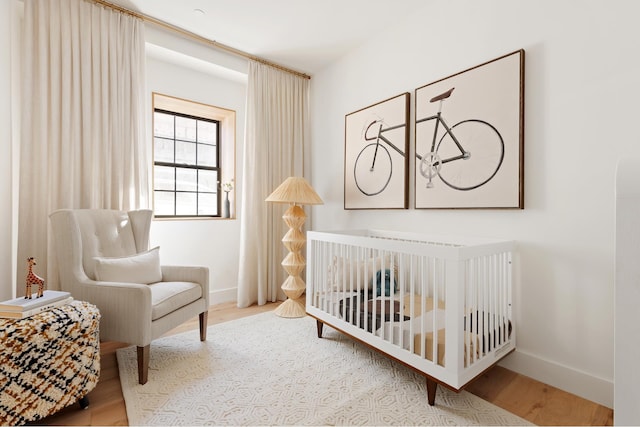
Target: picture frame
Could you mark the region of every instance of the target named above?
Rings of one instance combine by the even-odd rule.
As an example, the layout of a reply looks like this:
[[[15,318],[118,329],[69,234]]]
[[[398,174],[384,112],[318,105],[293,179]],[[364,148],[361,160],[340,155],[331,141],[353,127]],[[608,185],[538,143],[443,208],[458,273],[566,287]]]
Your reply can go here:
[[[406,92],[345,115],[344,185],[344,209],[408,209],[409,157],[409,124],[410,94]]]
[[[505,208],[524,209],[524,50],[521,49],[415,89],[415,163],[414,200],[416,209],[471,208]]]

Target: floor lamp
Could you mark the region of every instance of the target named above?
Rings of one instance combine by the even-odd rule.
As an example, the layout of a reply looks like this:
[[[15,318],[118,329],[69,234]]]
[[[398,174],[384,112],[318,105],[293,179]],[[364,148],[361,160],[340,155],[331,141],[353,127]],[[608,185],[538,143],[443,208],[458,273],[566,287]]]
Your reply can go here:
[[[289,275],[282,285],[283,291],[288,298],[274,311],[278,316],[291,318],[296,317],[303,317],[306,313],[305,307],[296,300],[304,293],[306,286],[300,275],[307,262],[301,252],[305,246],[306,238],[302,228],[306,218],[305,212],[300,205],[312,205],[323,204],[322,200],[306,180],[301,177],[289,177],[267,197],[266,202],[283,203],[289,203],[290,207],[285,212],[282,218],[289,228],[282,241],[289,252],[282,262],[283,268]]]

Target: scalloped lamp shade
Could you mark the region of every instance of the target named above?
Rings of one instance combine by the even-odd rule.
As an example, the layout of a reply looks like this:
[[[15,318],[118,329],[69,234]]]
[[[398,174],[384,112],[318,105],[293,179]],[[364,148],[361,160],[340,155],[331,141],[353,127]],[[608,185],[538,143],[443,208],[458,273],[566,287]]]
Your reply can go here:
[[[267,197],[265,201],[279,203],[291,203],[301,205],[314,205],[323,204],[322,200],[304,177],[289,177],[281,184]]]
[[[306,264],[306,260],[302,254],[307,238],[302,230],[306,217],[304,210],[300,205],[312,205],[323,204],[322,200],[306,180],[301,177],[289,177],[266,198],[266,202],[283,203],[288,203],[292,205],[284,212],[283,219],[289,228],[282,241],[289,252],[281,264],[289,276],[281,286],[287,298],[275,311],[276,315],[288,318],[302,317],[306,315],[306,309],[298,300],[306,289],[306,285],[300,275]]]

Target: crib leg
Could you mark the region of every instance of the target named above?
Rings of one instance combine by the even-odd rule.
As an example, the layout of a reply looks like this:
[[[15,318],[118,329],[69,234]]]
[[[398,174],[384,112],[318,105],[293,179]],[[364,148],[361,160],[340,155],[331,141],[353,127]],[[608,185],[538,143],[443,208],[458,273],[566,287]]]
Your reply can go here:
[[[322,338],[322,335],[324,323],[319,320],[317,320],[317,334],[318,338]]]
[[[436,391],[438,383],[428,378],[426,380],[428,398],[428,402],[430,406],[434,406],[435,402]]]

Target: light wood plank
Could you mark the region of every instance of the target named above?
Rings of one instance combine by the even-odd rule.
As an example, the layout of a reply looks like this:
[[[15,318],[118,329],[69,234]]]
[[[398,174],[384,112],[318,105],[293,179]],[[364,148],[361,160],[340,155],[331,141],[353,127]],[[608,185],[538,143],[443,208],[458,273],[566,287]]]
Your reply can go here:
[[[582,425],[613,426],[613,410],[606,407],[514,372],[496,365],[467,386],[466,390],[491,403],[538,425]]]

